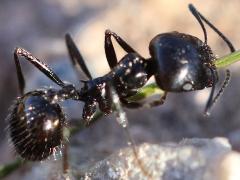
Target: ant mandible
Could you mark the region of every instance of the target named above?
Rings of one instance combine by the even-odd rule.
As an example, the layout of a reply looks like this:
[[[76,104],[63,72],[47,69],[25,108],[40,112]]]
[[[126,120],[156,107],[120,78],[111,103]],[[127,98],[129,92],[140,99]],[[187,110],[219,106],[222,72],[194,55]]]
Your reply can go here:
[[[189,9],[198,21],[204,33],[204,42],[192,35],[176,32],[163,33],[156,36],[151,40],[149,47],[151,57],[147,59],[143,58],[139,53],[130,46],[120,37],[108,29],[105,33],[105,51],[107,60],[111,70],[109,73],[101,77],[93,79],[81,55],[69,34],[66,35],[66,43],[72,62],[76,69],[82,70],[90,80],[82,81],[84,85],[82,89],[78,90],[71,84],[64,83],[47,65],[22,48],[15,48],[14,57],[21,96],[14,103],[8,118],[10,136],[17,152],[25,159],[34,161],[46,159],[50,155],[63,143],[63,128],[66,124],[66,119],[59,102],[68,99],[85,102],[82,114],[83,119],[89,123],[94,115],[98,104],[100,110],[106,114],[111,113],[112,109],[111,85],[115,88],[121,103],[130,108],[137,108],[146,104],[135,102],[129,102],[127,98],[136,94],[139,89],[144,86],[151,76],[154,76],[157,84],[166,93],[159,99],[148,104],[151,106],[162,105],[168,92],[185,92],[199,90],[208,87],[212,87],[210,95],[205,110],[206,114],[222,92],[229,80],[230,73],[227,69],[227,76],[222,87],[214,98],[215,85],[218,80],[217,72],[214,63],[215,57],[212,52],[211,48],[207,45],[207,33],[202,21],[209,25],[226,43],[232,52],[236,51],[230,41],[213,25],[190,4]],[[19,56],[23,57],[31,63],[55,83],[61,87],[61,89],[39,89],[24,94],[25,82],[19,60]],[[118,63],[111,37],[115,38],[117,42],[127,53]]]

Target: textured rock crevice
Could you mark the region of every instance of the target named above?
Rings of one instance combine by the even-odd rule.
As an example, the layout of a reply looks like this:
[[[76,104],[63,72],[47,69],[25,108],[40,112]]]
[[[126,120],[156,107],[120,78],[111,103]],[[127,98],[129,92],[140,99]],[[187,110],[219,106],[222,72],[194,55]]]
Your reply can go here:
[[[137,179],[151,179],[174,180],[228,180],[240,180],[240,173],[237,168],[240,167],[240,154],[231,150],[231,146],[226,138],[200,139],[194,138],[192,139],[185,139],[176,145],[175,143],[158,145],[145,143],[137,147],[138,157],[145,169],[151,175],[147,177],[140,168],[133,153],[132,148],[126,148],[119,151],[106,158],[105,160],[98,162],[88,170],[82,178],[83,179]]]

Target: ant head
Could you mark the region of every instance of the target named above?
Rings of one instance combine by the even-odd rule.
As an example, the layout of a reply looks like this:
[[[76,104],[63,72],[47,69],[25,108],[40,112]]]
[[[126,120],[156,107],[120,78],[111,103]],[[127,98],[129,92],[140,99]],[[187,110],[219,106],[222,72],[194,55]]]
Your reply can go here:
[[[16,100],[8,117],[9,125],[9,131],[11,139],[14,145],[16,150],[22,158],[33,161],[37,161],[45,159],[49,156],[55,152],[56,148],[62,144],[63,136],[63,128],[65,124],[65,117],[60,106],[51,98],[47,95],[46,91],[34,91],[26,94]]]
[[[160,88],[166,91],[177,92],[199,90],[212,85],[213,79],[211,71],[208,66],[211,66],[214,59],[213,54],[209,46],[196,37],[187,34],[175,32],[171,32],[157,35],[150,43],[149,50],[150,48],[150,53],[155,64],[156,71],[155,72],[155,77],[156,81]]]

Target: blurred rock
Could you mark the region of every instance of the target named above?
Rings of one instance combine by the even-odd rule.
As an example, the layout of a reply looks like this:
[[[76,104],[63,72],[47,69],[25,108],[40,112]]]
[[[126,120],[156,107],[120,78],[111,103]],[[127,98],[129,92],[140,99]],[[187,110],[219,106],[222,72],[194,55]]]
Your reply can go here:
[[[86,172],[82,179],[96,179],[100,180],[115,179],[151,179],[174,180],[240,180],[240,172],[238,169],[240,166],[240,154],[231,150],[231,146],[226,138],[202,139],[194,138],[192,139],[184,139],[178,144],[175,143],[171,144],[165,144],[157,145],[145,143],[137,147],[138,157],[144,169],[151,175],[147,177],[141,169],[138,162],[133,154],[132,148],[127,148],[123,149],[118,152],[113,154],[104,160],[97,163]]]

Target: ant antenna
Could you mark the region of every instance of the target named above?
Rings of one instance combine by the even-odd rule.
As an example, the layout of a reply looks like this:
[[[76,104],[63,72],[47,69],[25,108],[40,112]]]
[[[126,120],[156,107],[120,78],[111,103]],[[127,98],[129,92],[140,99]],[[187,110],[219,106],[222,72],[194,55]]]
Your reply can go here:
[[[143,162],[140,160],[138,154],[135,143],[131,135],[130,134],[128,126],[128,120],[126,116],[126,114],[122,108],[120,100],[118,95],[116,91],[112,85],[110,83],[109,88],[109,92],[111,96],[114,110],[115,110],[116,114],[116,119],[118,123],[124,130],[124,132],[129,142],[128,143],[129,147],[130,145],[133,151],[133,154],[140,168],[145,176],[151,179],[151,177],[152,175],[148,172],[144,166]]]
[[[213,85],[212,90],[207,103],[204,114],[208,116],[210,114],[209,112],[212,106],[216,103],[219,98],[223,93],[225,88],[226,88],[229,83],[231,75],[230,72],[231,71],[227,69],[226,71],[225,78],[225,79],[222,85],[220,90],[218,92],[214,98],[213,97],[215,86],[215,82],[216,80],[213,73],[213,70],[210,68],[212,72],[213,80]]]
[[[204,115],[209,116],[210,115],[209,111],[212,106],[213,102],[212,104],[213,100],[213,99],[215,88],[216,82],[216,78],[214,74],[214,70],[212,68],[208,68],[211,70],[212,80],[213,78],[213,83],[210,95],[209,96],[207,103],[205,108]]]
[[[233,45],[227,37],[221,32],[209,21],[191,4],[189,4],[189,9],[199,22],[204,31],[205,41],[205,43],[207,39],[206,35],[206,31],[203,25],[201,20],[202,20],[212,29],[220,36],[227,45],[232,53],[233,51],[234,53],[235,49]],[[227,69],[226,72],[226,76],[221,88],[214,98],[213,97],[215,88],[216,80],[214,76],[213,69],[210,68],[210,69],[212,73],[213,81],[213,85],[212,90],[209,97],[205,110],[205,114],[208,115],[209,115],[209,111],[211,107],[215,104],[217,100],[222,94],[224,90],[228,84],[230,79],[230,70]]]
[[[203,19],[201,15],[192,4],[189,4],[189,9],[194,16],[196,18],[200,25],[203,31],[204,35],[204,41],[207,45],[207,33],[204,25],[201,19],[202,18]]]
[[[198,11],[196,9],[192,4],[189,4],[189,8],[192,13],[197,19],[202,27],[203,28],[202,22],[199,21],[202,21],[198,19],[200,18],[211,28],[223,39],[229,48],[232,53],[233,51],[234,53],[235,49],[233,45],[227,37],[221,32],[211,23]],[[204,33],[204,37],[206,35],[205,31],[207,31],[203,29]],[[206,36],[205,39],[206,41]]]

